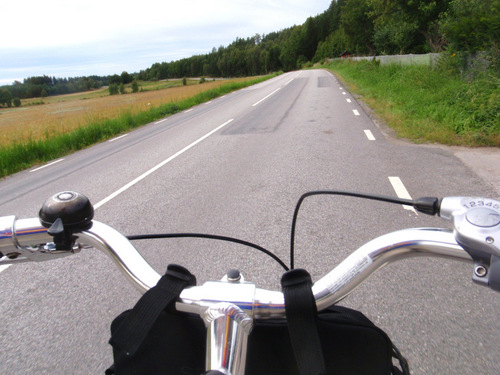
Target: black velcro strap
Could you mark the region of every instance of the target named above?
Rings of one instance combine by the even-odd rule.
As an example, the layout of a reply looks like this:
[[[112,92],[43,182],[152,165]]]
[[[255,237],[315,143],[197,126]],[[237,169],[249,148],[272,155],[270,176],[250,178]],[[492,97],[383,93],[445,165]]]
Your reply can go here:
[[[392,374],[395,375],[410,375],[410,371],[408,362],[403,356],[397,347],[393,344],[392,349],[392,357],[398,361],[401,368],[401,369],[397,368],[394,364],[392,370]]]
[[[290,338],[299,371],[301,375],[322,375],[326,374],[326,368],[316,323],[317,311],[315,300],[312,291],[312,281],[310,275],[305,270],[299,269],[295,269],[285,273],[282,277],[281,282],[284,295],[287,321]]]
[[[196,285],[196,278],[188,270],[181,266],[177,265],[169,265],[164,276],[161,277],[156,286],[147,291],[139,300],[134,307],[131,312],[118,328],[111,338],[109,342],[112,346],[124,353],[131,356],[135,354],[149,332],[162,311],[166,309],[169,304],[174,303],[176,299],[186,286]]]

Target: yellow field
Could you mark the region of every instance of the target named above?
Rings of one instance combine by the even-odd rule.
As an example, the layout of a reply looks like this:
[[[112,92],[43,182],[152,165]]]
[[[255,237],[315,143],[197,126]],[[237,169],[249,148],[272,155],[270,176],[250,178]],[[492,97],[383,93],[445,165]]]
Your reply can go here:
[[[189,98],[199,93],[233,81],[243,81],[247,79],[234,79],[236,80],[208,81],[203,84],[195,84],[158,90],[109,96],[107,89],[84,93],[34,99],[23,101],[22,106],[18,108],[0,108],[0,146],[22,141],[42,139],[55,134],[70,131],[80,126],[84,126],[96,120],[116,117],[127,110],[133,113],[144,111],[153,106]],[[27,105],[30,103],[42,101],[46,104],[34,105]]]

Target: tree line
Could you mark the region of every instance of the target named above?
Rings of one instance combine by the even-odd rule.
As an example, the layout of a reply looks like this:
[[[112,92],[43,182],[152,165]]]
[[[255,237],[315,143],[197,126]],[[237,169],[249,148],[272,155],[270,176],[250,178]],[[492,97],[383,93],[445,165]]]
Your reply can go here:
[[[20,105],[20,99],[53,96],[88,91],[92,89],[96,89],[108,85],[109,77],[94,76],[67,78],[58,78],[44,75],[42,76],[30,77],[23,80],[23,82],[15,81],[12,85],[0,87],[0,105],[12,106],[12,100],[15,106]]]
[[[500,43],[500,0],[333,0],[326,11],[314,17],[308,18],[304,24],[292,27],[265,35],[257,35],[244,39],[238,38],[228,46],[214,49],[209,53],[171,62],[157,63],[139,73],[138,78],[142,80],[156,80],[189,76],[220,76],[225,77],[258,75],[280,70],[289,71],[333,57],[338,57],[345,53],[352,55],[417,54],[432,52],[441,52],[447,48],[472,54],[478,51],[489,51],[491,63],[498,61],[498,51]]]
[[[32,77],[2,88],[10,92],[12,98],[21,98],[77,92],[112,84],[128,83],[135,79],[147,81],[187,77],[232,77],[260,75],[282,70],[289,71],[346,53],[358,55],[397,54],[440,52],[446,49],[473,54],[479,51],[487,51],[491,62],[498,69],[500,38],[500,0],[333,0],[327,10],[317,16],[308,18],[305,23],[267,34],[235,39],[230,45],[212,49],[210,53],[168,62],[155,63],[151,67],[134,74],[123,72],[121,76],[68,78]],[[0,91],[0,106],[2,96]]]

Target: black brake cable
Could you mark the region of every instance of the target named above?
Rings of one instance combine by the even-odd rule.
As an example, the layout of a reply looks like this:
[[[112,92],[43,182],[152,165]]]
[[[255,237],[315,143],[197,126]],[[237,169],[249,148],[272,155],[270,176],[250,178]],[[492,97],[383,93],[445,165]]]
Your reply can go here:
[[[318,195],[335,195],[355,197],[368,199],[386,202],[406,205],[415,206],[415,202],[411,200],[391,197],[387,196],[368,194],[356,192],[344,191],[327,191],[313,191],[303,194],[298,201],[294,212],[291,231],[290,256],[290,269],[294,269],[294,257],[295,235],[296,222],[297,220],[299,210],[302,203],[307,197]]]
[[[287,271],[289,270],[288,266],[277,256],[270,251],[260,246],[247,241],[242,240],[235,238],[217,235],[204,234],[196,233],[171,233],[167,234],[154,234],[136,235],[126,236],[127,239],[132,240],[156,239],[167,238],[200,238],[216,240],[231,242],[243,245],[254,248],[260,251],[269,256],[277,262]]]
[[[361,193],[357,192],[345,191],[326,190],[324,191],[313,191],[303,194],[297,202],[294,213],[292,223],[290,245],[290,268],[277,256],[270,251],[260,246],[253,243],[235,238],[217,235],[194,233],[147,234],[145,235],[136,235],[126,236],[127,239],[132,240],[157,239],[164,238],[201,238],[217,240],[236,243],[256,249],[269,256],[277,262],[287,271],[294,268],[294,253],[296,224],[299,210],[303,201],[308,197],[316,195],[335,195],[355,197],[398,204],[413,206],[417,211],[434,216],[439,210],[440,201],[438,198],[430,197],[419,198],[414,200],[398,198],[387,196]]]

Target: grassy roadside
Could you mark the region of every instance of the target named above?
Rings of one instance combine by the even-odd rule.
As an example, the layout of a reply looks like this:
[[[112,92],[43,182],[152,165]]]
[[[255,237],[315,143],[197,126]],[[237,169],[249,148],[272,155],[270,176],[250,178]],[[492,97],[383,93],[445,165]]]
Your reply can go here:
[[[432,142],[450,145],[481,146],[500,146],[500,93],[498,76],[481,74],[467,80],[443,66],[433,68],[426,66],[381,65],[373,61],[336,61],[320,67],[330,70],[342,79],[353,93],[361,95],[363,100],[394,130],[399,137],[406,138],[418,143]]]
[[[270,75],[241,82],[235,82],[224,84],[216,88],[207,90],[189,98],[156,106],[148,110],[135,113],[124,111],[118,116],[110,119],[97,120],[79,127],[70,132],[49,136],[45,139],[33,140],[11,144],[7,146],[0,146],[0,178],[28,168],[34,165],[52,160],[110,138],[129,130],[163,118],[236,90],[256,84],[276,76]]]

